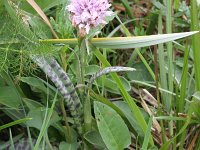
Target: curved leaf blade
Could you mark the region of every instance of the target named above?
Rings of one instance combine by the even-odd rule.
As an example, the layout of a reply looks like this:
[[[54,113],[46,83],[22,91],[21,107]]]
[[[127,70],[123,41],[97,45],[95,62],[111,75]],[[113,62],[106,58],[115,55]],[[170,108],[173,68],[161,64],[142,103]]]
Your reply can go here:
[[[191,32],[174,33],[168,34],[162,34],[146,36],[125,37],[119,37],[101,38],[95,38],[91,39],[91,42],[94,46],[102,48],[122,49],[135,48],[150,46],[163,43],[172,41],[186,37],[190,36],[194,34],[198,33],[198,31],[195,31]],[[52,39],[40,40],[40,42],[47,43],[62,43],[71,45],[75,45],[79,42],[78,41],[75,37],[74,39]]]
[[[93,43],[96,47],[107,48],[119,49],[126,48],[136,48],[149,46],[158,44],[167,42],[172,41],[186,37],[194,34],[198,32],[184,32],[182,33],[175,33],[169,34],[153,35],[147,36],[129,37],[118,37],[107,39],[109,38],[99,39],[92,39],[92,45]]]
[[[1,126],[0,127],[0,131],[4,129],[8,128],[15,125],[23,123],[32,119],[33,118],[25,118],[21,119],[8,123]]]
[[[131,137],[128,129],[126,125],[118,113],[108,106],[102,103],[96,101],[94,104],[95,116],[98,128],[101,136],[105,144],[109,150],[120,150],[128,147],[131,143]]]

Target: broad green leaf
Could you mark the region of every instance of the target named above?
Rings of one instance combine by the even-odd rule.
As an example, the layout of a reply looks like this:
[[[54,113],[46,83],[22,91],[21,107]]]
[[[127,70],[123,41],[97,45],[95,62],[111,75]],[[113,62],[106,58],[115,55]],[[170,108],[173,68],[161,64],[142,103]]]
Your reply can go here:
[[[9,109],[4,109],[3,112],[8,116],[11,118],[13,119],[11,120],[18,120],[26,117],[23,110]]]
[[[137,116],[133,116],[133,115],[130,108],[126,102],[122,101],[117,101],[113,103],[116,105],[121,111],[122,109],[122,111],[130,123],[133,128],[137,133],[140,137],[144,137],[144,134],[142,130],[135,117]],[[149,116],[143,111],[142,110],[140,111],[144,113],[142,113],[144,117],[144,118],[148,119],[147,117]]]
[[[104,83],[102,83],[102,77],[101,77],[96,80],[98,84],[98,86],[105,86],[103,87],[107,89],[106,90],[112,93],[119,94],[121,94],[118,88],[117,87],[116,89],[117,85],[115,81],[114,82],[112,78],[108,77],[104,79],[103,78]],[[126,90],[126,91],[130,91],[131,90],[131,86],[129,82],[123,77],[120,77],[120,79],[122,83]]]
[[[85,69],[85,75],[92,75],[99,71],[100,69],[101,68],[97,65],[88,65],[90,66],[86,66]]]
[[[42,82],[42,81],[36,78],[32,77],[21,77],[20,80],[25,83],[26,83],[31,86],[35,88],[40,89],[42,91],[46,93],[47,89],[43,83]]]
[[[95,116],[98,128],[101,136],[105,144],[109,150],[121,150],[128,147],[131,143],[131,137],[128,129],[122,118],[117,114],[118,113],[108,106],[102,103],[96,101],[95,103],[94,101],[94,106]]]
[[[102,38],[95,38],[91,39],[91,42],[94,46],[102,48],[122,49],[135,48],[144,47],[158,44],[172,41],[186,37],[198,33],[198,31],[195,31],[191,32],[184,32],[180,33],[164,34],[156,35],[144,36],[126,37],[120,37]],[[46,40],[40,40],[40,42],[49,43],[64,43],[68,44],[77,45],[78,40],[76,39],[48,39]]]
[[[54,90],[51,85],[41,79],[32,77],[21,77],[20,80],[25,83],[31,86],[31,87],[34,92],[45,93],[43,94],[51,95],[53,97],[55,93],[51,90]],[[48,91],[47,89],[48,87]],[[51,92],[48,92],[49,91]]]
[[[94,130],[94,131],[87,132],[84,136],[85,139],[90,143],[94,145],[99,147],[104,148],[106,147],[100,135],[100,133]]]
[[[61,142],[59,146],[59,150],[77,150],[79,146],[79,144],[77,142],[73,143],[71,143]]]
[[[146,67],[145,67],[143,63],[136,63],[138,64],[134,64],[130,66],[133,67],[138,71],[127,72],[127,77],[128,75],[129,80],[135,80],[139,81],[152,82],[150,83],[154,82],[154,81],[152,77],[149,73],[149,72]]]
[[[0,104],[2,104],[9,107],[16,108],[16,110],[19,106],[21,102],[21,98],[18,94],[15,88],[11,86],[2,86],[4,87],[0,87]]]
[[[34,127],[38,129],[39,131],[41,128],[44,120],[46,108],[42,107],[35,109],[30,111],[27,116],[27,117],[32,118],[33,118],[32,120],[28,121],[27,120],[27,125],[30,127]],[[57,113],[55,112],[54,112],[48,125],[49,126],[56,122],[60,120],[60,119]]]
[[[34,100],[26,98],[23,98],[23,101],[29,109],[29,110],[33,110],[37,108],[42,107],[42,104]]]
[[[146,130],[145,136],[141,150],[146,150],[148,147],[149,140],[151,133],[151,129],[153,120],[153,116],[151,116],[149,120],[147,131]]]

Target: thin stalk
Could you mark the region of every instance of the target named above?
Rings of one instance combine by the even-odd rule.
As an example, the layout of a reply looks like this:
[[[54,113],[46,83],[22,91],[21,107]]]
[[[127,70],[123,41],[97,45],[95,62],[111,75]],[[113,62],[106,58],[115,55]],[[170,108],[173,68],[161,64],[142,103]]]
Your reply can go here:
[[[87,93],[87,97],[85,98],[84,107],[84,118],[85,128],[85,132],[90,131],[92,127],[92,120],[91,107],[91,103],[90,99],[89,90]]]
[[[193,86],[192,83],[194,79],[195,74],[195,70],[193,65],[192,67],[192,71],[190,75],[190,78],[188,84],[188,88],[187,93],[191,92],[190,91],[191,86]]]
[[[159,73],[158,68],[158,61],[157,63],[158,57],[157,59],[158,55],[157,57],[157,51],[155,48],[154,53],[154,57],[155,71],[155,78],[156,86],[156,90],[158,105],[158,115],[162,116],[161,104],[160,99],[159,84],[159,82],[158,71]],[[162,140],[164,144],[166,141],[165,135],[166,135],[165,129],[164,126],[162,119],[160,122],[161,126],[161,131],[162,129],[161,135],[162,133]]]
[[[196,88],[199,92],[200,88],[200,63],[199,59],[200,53],[199,49],[200,45],[200,36],[199,34],[195,34],[197,35],[192,36],[192,44],[194,60],[195,76],[196,86]],[[194,0],[189,1],[191,2],[191,29],[194,30],[199,30],[199,21],[198,17],[197,13],[198,14],[197,2],[198,1]]]
[[[84,86],[84,74],[85,60],[85,51],[86,49],[85,44],[85,40],[83,38],[79,38],[79,45],[78,43],[79,47],[79,51],[78,55],[79,53],[80,68],[80,73],[79,78],[78,81],[79,79],[79,84],[83,84]]]
[[[187,45],[185,49],[184,60],[184,64],[182,74],[181,80],[180,91],[180,98],[177,98],[177,105],[176,103],[177,109],[177,113],[184,113],[185,100],[186,96],[187,84],[188,68],[188,63],[189,49]],[[178,122],[177,125],[177,130],[178,132],[181,128],[183,124],[183,122]]]
[[[168,42],[170,43],[167,43],[168,62],[168,89],[169,91],[173,91],[173,55],[172,42]],[[167,8],[166,25],[166,29],[167,33],[172,33],[172,0],[167,0]],[[171,111],[172,105],[171,107],[172,96],[170,95],[169,94],[167,99],[168,99],[167,103],[168,102],[166,106],[168,113],[169,111],[171,116],[172,114],[172,109]],[[169,132],[171,137],[173,137],[173,121],[170,121],[169,124]]]
[[[123,22],[122,24],[122,22],[118,16],[116,14],[116,18],[119,22],[120,23],[125,34],[125,35],[129,37],[129,36],[133,36],[131,34],[124,24]]]
[[[169,91],[173,91],[173,57],[172,42],[168,42],[167,45],[168,62],[168,81]],[[171,18],[172,14],[172,0],[167,0],[167,9],[166,24],[166,29],[167,33],[172,33],[172,16]],[[169,112],[171,111],[171,105],[172,97],[170,96],[168,96],[168,103],[166,107]]]
[[[158,55],[159,61],[160,77],[160,84],[161,88],[166,89],[168,89],[167,84],[167,74],[165,62],[165,57],[164,48],[163,44],[159,44],[158,47],[159,51]],[[163,24],[162,23],[162,14],[159,15],[158,28],[158,33],[160,34],[164,33],[162,31]],[[167,94],[165,93],[161,93],[163,105],[166,106],[168,102],[166,101],[168,101],[167,98]]]
[[[92,121],[91,106],[90,97],[88,92],[86,97],[86,90],[82,89],[80,89],[80,96],[82,99],[83,104],[84,102],[84,118],[85,128],[85,132],[87,132],[91,130],[92,125]],[[80,68],[80,77],[79,82],[80,82],[79,84],[85,85],[85,81],[84,77],[86,64],[86,45],[85,41],[86,42],[84,38],[79,38],[79,52]]]
[[[105,85],[105,82],[106,76],[102,76],[102,90],[101,94],[104,95],[104,93],[106,98],[105,86],[104,83]],[[107,53],[106,49],[103,49],[103,55],[107,60]]]
[[[164,48],[163,44],[159,44],[158,47],[159,52],[158,55],[160,75],[160,87],[164,89],[167,89],[167,74],[165,66],[165,59]],[[159,15],[158,26],[158,33],[160,34],[164,33],[162,31],[163,24],[162,23],[162,14]],[[162,140],[164,144],[166,141],[165,135],[166,137],[166,135],[163,121],[161,119],[162,135]],[[166,95],[167,97],[167,93],[163,92],[161,92],[162,101],[165,106],[166,106],[167,102]],[[161,115],[162,115],[162,111],[160,110],[161,106],[160,96],[157,98],[158,102],[158,114]],[[159,86],[159,82],[157,86],[156,85],[157,92],[158,94]]]

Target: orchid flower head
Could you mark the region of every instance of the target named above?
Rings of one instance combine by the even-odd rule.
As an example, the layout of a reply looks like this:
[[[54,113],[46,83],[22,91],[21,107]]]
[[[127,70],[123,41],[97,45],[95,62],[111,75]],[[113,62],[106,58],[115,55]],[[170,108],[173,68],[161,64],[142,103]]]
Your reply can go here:
[[[106,19],[107,16],[111,16],[113,13],[113,12],[108,10],[111,5],[112,4],[109,4],[108,0],[71,0],[69,5],[67,5],[66,10],[68,10],[69,13],[70,11],[70,20],[72,21],[72,25],[77,28],[79,29],[79,34],[83,35],[84,36],[85,34],[89,34],[90,30],[100,25],[104,25],[107,24]]]

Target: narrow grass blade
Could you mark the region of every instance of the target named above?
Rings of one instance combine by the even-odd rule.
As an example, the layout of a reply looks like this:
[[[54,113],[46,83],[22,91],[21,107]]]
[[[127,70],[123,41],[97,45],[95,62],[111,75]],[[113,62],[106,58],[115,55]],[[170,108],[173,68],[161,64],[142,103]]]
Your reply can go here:
[[[9,123],[4,125],[0,126],[0,131],[4,129],[8,128],[15,125],[20,124],[32,119],[33,118],[23,118],[25,119],[20,119]]]
[[[106,146],[109,150],[120,150],[128,147],[131,143],[131,136],[127,126],[119,114],[110,107],[100,102],[96,101],[94,103],[94,109],[95,117],[100,134]]]
[[[199,92],[200,89],[200,63],[199,59],[200,53],[199,49],[200,45],[200,34],[195,34],[197,35],[192,36],[192,44],[194,60],[195,76],[196,83],[196,87]],[[197,1],[196,0],[192,0],[191,3],[191,29],[194,30],[199,30],[199,20],[197,15],[195,14],[198,14],[197,3]]]
[[[172,120],[177,121],[181,121],[179,120],[183,121],[187,119],[187,118],[180,117],[166,116],[158,116],[160,117],[155,117],[156,120],[170,120],[170,121]]]
[[[128,1],[126,0],[120,0],[124,6],[128,15],[131,19],[134,19],[133,13]],[[135,26],[135,23],[132,25]]]
[[[12,132],[10,128],[9,130],[10,142],[10,146],[11,144],[10,148],[11,150],[15,150],[14,145],[13,137],[12,136]]]
[[[176,104],[177,108],[177,113],[184,113],[185,100],[187,88],[186,86],[187,86],[188,69],[188,62],[189,50],[187,45],[185,49],[184,60],[184,64],[182,74],[180,89],[180,97],[178,99]],[[178,122],[177,125],[177,130],[178,132],[181,128],[183,124],[183,122]]]
[[[149,119],[147,131],[146,131],[144,140],[141,150],[147,150],[150,136],[151,134],[151,129],[153,120],[153,116],[152,115]]]
[[[167,82],[167,71],[165,67],[165,59],[164,50],[164,46],[163,44],[159,44],[158,47],[159,52],[158,53],[159,61],[160,77],[160,84],[161,88],[166,89],[168,89]],[[162,102],[164,106],[170,105],[169,104],[169,102],[167,98],[167,94],[162,92],[161,91]],[[158,31],[161,35],[162,33],[162,29],[163,25],[162,20],[162,14],[159,15],[158,27]]]
[[[44,121],[40,132],[37,140],[33,150],[38,150],[39,145],[42,139],[42,138],[47,131],[49,123],[50,120],[53,113],[53,112],[57,98],[57,92],[56,94],[53,101],[52,105],[48,113],[47,117]]]

